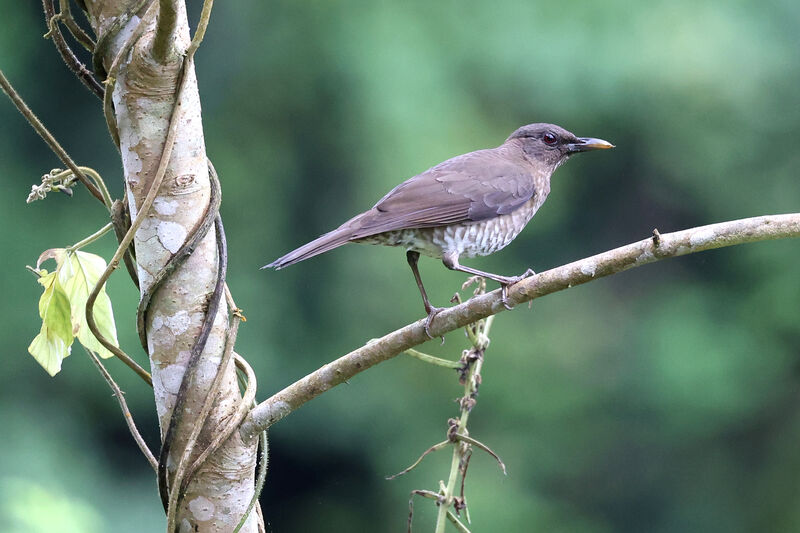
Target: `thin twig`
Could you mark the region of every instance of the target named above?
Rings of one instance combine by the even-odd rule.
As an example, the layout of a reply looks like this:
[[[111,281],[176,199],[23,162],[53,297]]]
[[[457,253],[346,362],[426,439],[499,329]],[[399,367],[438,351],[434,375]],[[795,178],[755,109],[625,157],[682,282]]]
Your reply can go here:
[[[142,437],[136,426],[123,394],[119,387],[100,360],[92,351],[85,349],[88,355],[110,387],[118,401],[126,423],[133,438],[143,454],[155,472],[157,470],[158,464],[154,456]]]
[[[504,475],[507,475],[506,467],[504,463],[500,457],[490,448],[486,445],[479,441],[467,435],[457,433],[456,438],[461,441],[465,442],[471,445],[475,446],[489,454],[497,461]]]
[[[662,233],[657,254],[652,237],[539,273],[508,287],[508,301],[512,306],[604,277],[671,257],[676,257],[722,247],[768,240],[800,237],[800,213],[748,218],[693,228],[672,233]],[[252,412],[241,428],[242,437],[248,438],[273,424],[317,396],[375,365],[429,340],[425,330],[425,318],[404,327],[341,357],[306,376],[259,404]],[[496,290],[445,310],[438,314],[430,328],[432,337],[439,336],[505,310],[501,300],[500,290]]]
[[[92,39],[77,23],[72,15],[70,5],[70,0],[59,0],[60,18],[77,42],[79,42],[87,51],[92,52],[95,47],[95,43]]]
[[[202,42],[210,22],[210,17],[213,6],[213,0],[204,0],[197,28],[188,48],[187,49],[185,55],[188,57],[192,57]],[[170,0],[161,0],[162,3]]]
[[[428,490],[424,490],[419,489],[411,491],[409,501],[409,513],[407,521],[407,532],[410,533],[412,532],[413,513],[413,500],[414,496],[419,496],[434,500],[438,503],[441,499],[441,495],[435,492]]]
[[[405,474],[409,472],[419,465],[424,458],[431,453],[438,451],[442,449],[452,442],[448,439],[432,446],[425,451],[420,456],[415,462],[405,469],[393,475],[389,476],[384,479],[388,480],[392,480]]]
[[[13,102],[19,111],[57,156],[74,174],[99,201],[104,202],[103,196],[96,186],[89,181],[84,174],[62,146],[57,142],[55,138],[26,104],[14,89],[0,69],[0,86]]]
[[[460,466],[460,477],[461,481],[460,488],[460,497],[467,522],[467,523],[471,523],[469,512],[469,507],[468,507],[465,495],[465,487],[468,468],[472,457],[472,451],[471,449],[467,451],[462,459]]]
[[[112,204],[111,218],[118,244],[122,241],[130,225],[129,212],[127,208],[127,199],[115,200]],[[133,248],[130,245],[123,256],[123,260],[127,271],[136,288],[139,289],[140,287],[135,260],[132,252]]]
[[[260,453],[258,459],[258,463],[260,466],[256,479],[253,496],[247,508],[233,532],[238,533],[244,525],[250,513],[258,503],[259,498],[264,486],[268,469],[268,442],[267,431],[265,430],[259,435],[259,445]],[[245,392],[240,406],[255,405],[254,399],[247,403],[244,402],[249,399],[248,390],[252,389],[254,398],[256,388],[255,375],[249,364],[238,354],[234,353],[237,365],[242,368],[247,376],[247,382]],[[237,430],[246,413],[245,411],[237,422],[236,426],[231,428],[228,437]],[[263,522],[261,515],[260,505],[257,512],[260,522]],[[236,309],[233,303],[229,300],[229,308]],[[262,528],[263,523],[259,523],[259,528]],[[237,417],[241,416],[237,410]]]
[[[453,512],[448,510],[447,513],[447,518],[456,528],[460,533],[470,533],[470,531],[458,518]]]
[[[268,459],[268,447],[267,430],[260,433],[259,442],[259,447],[261,451],[259,458],[260,468],[256,479],[253,496],[246,510],[232,533],[238,533],[245,524],[249,515],[258,503],[259,497],[264,487],[267,473]],[[259,531],[264,531],[263,517],[261,515],[261,509],[259,505],[257,508],[257,514],[259,521]]]
[[[60,55],[67,66],[91,92],[101,99],[103,98],[104,88],[94,77],[93,73],[86,68],[86,67],[77,57],[66,42],[58,25],[57,15],[55,13],[52,0],[42,0],[45,17],[49,30],[47,36],[51,36],[56,47]]]

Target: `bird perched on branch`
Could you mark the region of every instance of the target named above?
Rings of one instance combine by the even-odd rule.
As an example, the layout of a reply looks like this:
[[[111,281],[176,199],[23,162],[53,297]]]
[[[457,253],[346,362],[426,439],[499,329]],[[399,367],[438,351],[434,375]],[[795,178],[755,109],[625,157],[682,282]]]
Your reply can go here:
[[[550,179],[553,172],[573,154],[591,150],[613,148],[612,144],[602,139],[579,137],[554,124],[537,123],[521,127],[511,134],[502,145],[461,155],[443,162],[411,178],[394,188],[371,209],[352,218],[336,229],[293,251],[262,268],[280,269],[351,242],[404,247],[427,313],[425,329],[430,337],[429,328],[436,314],[443,309],[431,305],[422,282],[417,265],[420,254],[440,259],[447,268],[497,281],[502,287],[502,301],[507,308],[506,287],[533,273],[530,269],[520,276],[504,276],[485,272],[460,264],[460,258],[491,254],[505,247],[517,236],[541,206],[550,192]]]

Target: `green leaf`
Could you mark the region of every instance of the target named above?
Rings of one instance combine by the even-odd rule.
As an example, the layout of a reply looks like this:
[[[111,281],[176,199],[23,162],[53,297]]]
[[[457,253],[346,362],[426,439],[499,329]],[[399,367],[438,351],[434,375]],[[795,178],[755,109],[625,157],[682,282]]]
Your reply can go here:
[[[39,303],[39,312],[42,319],[42,328],[27,349],[51,376],[59,372],[64,358],[68,356],[75,336],[88,349],[105,358],[112,357],[112,353],[102,346],[90,331],[86,320],[85,309],[87,299],[106,267],[105,260],[96,255],[78,251],[69,251],[65,249],[51,249],[42,253],[37,262],[37,272],[40,276],[38,281],[45,289]],[[116,330],[111,303],[103,287],[100,291],[94,305],[94,317],[100,333],[115,345],[118,345]],[[40,268],[41,263],[52,258],[57,264],[55,271],[50,273]]]
[[[100,357],[107,358],[114,356],[94,336],[90,330],[86,321],[85,308],[87,299],[106,267],[106,262],[102,257],[81,251],[67,253],[66,259],[58,266],[58,276],[68,297],[71,310],[72,332],[86,348],[97,353]],[[111,302],[105,290],[105,285],[100,291],[94,305],[93,312],[96,324],[101,334],[115,345],[118,345],[116,329]]]
[[[33,340],[28,348],[29,352],[52,377],[60,371],[62,362],[70,353],[70,349],[73,339],[70,304],[68,297],[58,278],[56,271],[41,276],[38,281],[45,289],[39,303],[39,313],[42,320],[42,326],[40,332]]]

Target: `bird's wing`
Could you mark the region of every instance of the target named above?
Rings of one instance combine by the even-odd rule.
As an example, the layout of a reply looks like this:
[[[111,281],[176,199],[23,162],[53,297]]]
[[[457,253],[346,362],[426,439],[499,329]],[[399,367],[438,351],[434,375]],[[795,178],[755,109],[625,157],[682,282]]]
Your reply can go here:
[[[393,189],[368,212],[358,219],[353,239],[397,229],[433,227],[463,222],[484,220],[498,215],[510,213],[531,199],[536,193],[534,180],[529,167],[524,162],[512,160],[498,149],[489,149],[462,155],[446,161],[410,179]]]

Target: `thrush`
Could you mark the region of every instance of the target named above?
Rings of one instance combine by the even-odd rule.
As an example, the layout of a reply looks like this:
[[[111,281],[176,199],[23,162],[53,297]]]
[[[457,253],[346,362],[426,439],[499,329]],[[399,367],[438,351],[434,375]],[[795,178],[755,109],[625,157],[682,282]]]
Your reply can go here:
[[[460,258],[489,255],[507,246],[522,230],[545,201],[550,191],[550,179],[553,172],[573,154],[591,150],[613,148],[612,144],[601,139],[580,137],[554,124],[538,123],[521,127],[514,132],[498,147],[471,152],[447,160],[407,180],[390,191],[371,209],[352,218],[340,226],[263,267],[280,269],[351,242],[403,247],[421,295],[427,316],[425,331],[430,336],[429,328],[436,314],[443,309],[431,305],[419,274],[418,265],[420,254],[439,259],[449,269],[483,277],[501,283],[502,301],[507,308],[507,287],[533,273],[530,269],[520,276],[506,276],[489,273],[460,264]]]

